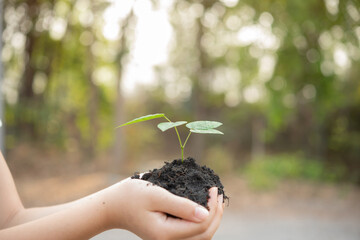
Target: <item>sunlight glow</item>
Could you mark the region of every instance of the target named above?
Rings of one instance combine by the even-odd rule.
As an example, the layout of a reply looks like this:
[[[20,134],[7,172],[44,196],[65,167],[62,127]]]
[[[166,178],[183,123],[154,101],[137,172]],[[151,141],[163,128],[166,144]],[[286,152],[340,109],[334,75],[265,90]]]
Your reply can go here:
[[[244,98],[246,102],[251,103],[255,103],[259,101],[263,96],[263,92],[260,86],[258,85],[250,85],[244,89]]]
[[[168,98],[169,103],[170,102],[176,102],[183,101],[189,98],[191,94],[192,84],[191,80],[187,77],[183,77],[180,81],[169,81],[165,86],[165,93]]]
[[[269,27],[265,27],[260,24],[254,24],[256,25],[251,25],[242,27],[238,32],[237,35],[238,42],[240,46],[246,46],[251,44],[255,44],[260,48],[267,49],[271,49],[275,50],[279,48],[280,44],[280,40],[271,32],[271,28]]]
[[[272,24],[274,20],[273,16],[269,13],[268,12],[264,12],[260,15],[259,19],[259,23],[265,27],[271,27]]]
[[[126,18],[130,12],[133,6],[133,2],[132,0],[122,1],[117,1],[113,0],[109,6],[104,12],[103,17],[105,23],[102,30],[104,37],[109,40],[112,41],[118,40],[120,36],[120,24],[119,26],[120,21]]]
[[[138,1],[118,1],[112,0],[110,6],[104,11],[103,18],[105,23],[102,32],[105,38],[111,41],[116,41],[121,37],[120,26],[120,21],[127,17],[132,8],[136,17],[135,36],[131,46],[131,53],[124,63],[128,65],[124,70],[122,84],[122,91],[125,96],[130,96],[134,94],[137,86],[140,85],[151,87],[158,86],[155,77],[155,73],[153,68],[166,62],[168,55],[168,47],[172,34],[172,28],[169,21],[168,14],[168,9],[172,1],[161,0],[155,9],[150,0]]]
[[[222,2],[228,7],[233,7],[237,5],[238,1],[239,0],[221,0],[221,2]]]
[[[67,21],[64,19],[60,17],[56,17],[54,18],[53,18],[51,23],[50,30],[50,37],[55,40],[59,40],[62,39],[66,31],[67,25]]]
[[[130,57],[129,66],[130,66],[124,77],[123,88],[125,94],[132,93],[137,85],[138,84],[150,87],[157,86],[157,81],[155,79],[155,73],[153,69],[155,66],[163,64],[167,61],[168,55],[168,46],[172,36],[172,28],[169,22],[167,9],[164,5],[156,9],[152,9],[152,7],[144,1],[138,1],[135,7],[135,13],[138,19],[135,33],[136,35],[133,47],[133,53]]]
[[[351,63],[351,62],[346,51],[345,47],[341,44],[337,44],[335,47],[333,56],[335,64],[341,68],[346,68],[350,67]]]
[[[316,90],[315,86],[311,84],[308,84],[304,86],[302,90],[302,93],[305,99],[310,100],[316,97]]]
[[[324,76],[329,76],[333,74],[334,70],[334,65],[332,61],[331,61],[326,60],[321,63],[320,68],[321,71]]]
[[[106,23],[103,28],[103,34],[106,39],[113,41],[118,40],[120,36],[120,26],[118,24],[110,23]]]
[[[258,63],[259,67],[258,65],[259,73],[258,71],[259,80],[265,82],[271,79],[272,78],[276,63],[276,59],[274,55],[270,54],[266,54],[259,59]]]
[[[101,85],[115,87],[116,79],[116,74],[114,70],[109,67],[105,66],[98,68],[94,71],[93,75],[94,83],[98,85]]]
[[[11,40],[11,45],[16,49],[20,50],[24,48],[25,46],[26,38],[24,34],[20,32],[15,32]]]
[[[347,4],[347,10],[351,18],[356,22],[360,21],[360,13],[359,11],[353,3],[349,1]]]
[[[330,48],[332,46],[333,42],[331,34],[327,31],[326,31],[322,33],[321,33],[320,37],[318,39],[319,44],[322,49],[326,50]]]
[[[339,4],[339,0],[325,0],[325,4],[327,9],[330,14],[335,15],[337,14],[339,10],[338,6]]]

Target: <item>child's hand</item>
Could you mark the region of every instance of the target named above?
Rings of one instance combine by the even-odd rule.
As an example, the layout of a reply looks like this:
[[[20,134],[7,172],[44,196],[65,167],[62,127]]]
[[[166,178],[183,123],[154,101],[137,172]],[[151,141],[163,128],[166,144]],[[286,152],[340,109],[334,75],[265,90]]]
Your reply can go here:
[[[177,196],[160,187],[153,185],[146,181],[134,179],[127,179],[112,186],[105,191],[105,201],[107,212],[107,223],[110,228],[121,228],[126,229],[134,233],[143,239],[211,239],[220,224],[223,212],[222,195],[217,196],[217,188],[210,189],[210,198],[208,204],[210,208],[210,212],[203,207],[188,199]],[[167,213],[179,217],[179,218],[168,217]]]

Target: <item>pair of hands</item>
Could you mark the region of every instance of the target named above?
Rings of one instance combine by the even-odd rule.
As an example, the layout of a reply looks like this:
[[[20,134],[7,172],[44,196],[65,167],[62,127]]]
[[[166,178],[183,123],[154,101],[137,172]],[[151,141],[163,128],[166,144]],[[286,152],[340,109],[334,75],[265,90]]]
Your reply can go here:
[[[78,200],[60,205],[31,208],[24,208],[19,197],[11,174],[0,151],[0,239],[37,240],[50,238],[62,240],[66,239],[71,240],[88,239],[103,231],[113,228],[122,228],[131,231],[144,239],[185,239],[190,240],[211,239],[220,224],[223,211],[222,195],[218,196],[216,188],[210,189],[210,198],[208,204],[210,211],[188,199],[176,196],[164,189],[142,180],[128,178],[112,186]],[[179,218],[168,217],[168,213]]]
[[[188,199],[177,196],[160,187],[151,184],[151,183],[141,180],[128,178],[110,187],[104,192],[105,196],[103,204],[106,204],[106,212],[108,228],[119,228],[126,229],[134,233],[143,239],[185,239],[189,240],[202,239],[211,239],[219,226],[223,212],[223,196],[219,195],[216,187],[210,189],[210,198],[208,204],[210,211]],[[168,213],[179,218],[168,217]]]

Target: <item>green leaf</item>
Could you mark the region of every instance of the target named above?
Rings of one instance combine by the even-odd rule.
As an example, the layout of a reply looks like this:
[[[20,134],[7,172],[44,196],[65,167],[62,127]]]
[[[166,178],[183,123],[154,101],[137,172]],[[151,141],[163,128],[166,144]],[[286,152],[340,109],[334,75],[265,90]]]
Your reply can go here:
[[[222,125],[222,123],[221,122],[211,121],[194,121],[196,122],[191,122],[185,125],[190,129],[195,130],[204,130],[213,129],[218,127]]]
[[[117,127],[117,128],[132,124],[145,121],[158,118],[165,117],[165,114],[161,113],[157,113],[159,114],[152,114],[140,117],[132,120]]]
[[[179,121],[175,122],[164,122],[157,125],[159,126],[157,126],[160,130],[164,132],[165,131],[171,128],[186,124],[188,122],[186,121]]]
[[[196,129],[190,129],[190,131],[194,133],[207,134],[222,134],[222,135],[224,134],[220,131],[215,129],[208,129],[204,130]]]

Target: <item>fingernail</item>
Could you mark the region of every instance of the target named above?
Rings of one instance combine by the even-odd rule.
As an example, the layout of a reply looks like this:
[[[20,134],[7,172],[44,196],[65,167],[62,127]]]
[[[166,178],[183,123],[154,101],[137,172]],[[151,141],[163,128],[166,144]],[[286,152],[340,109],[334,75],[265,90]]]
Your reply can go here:
[[[198,206],[200,207],[196,207],[195,212],[195,217],[196,219],[201,221],[205,219],[206,219],[209,214],[208,210],[205,209],[205,208]]]

